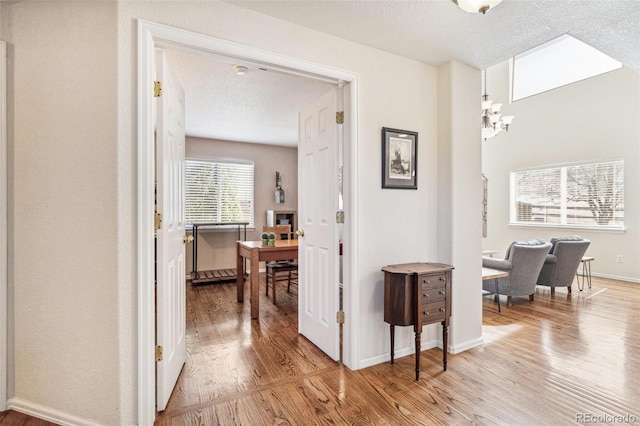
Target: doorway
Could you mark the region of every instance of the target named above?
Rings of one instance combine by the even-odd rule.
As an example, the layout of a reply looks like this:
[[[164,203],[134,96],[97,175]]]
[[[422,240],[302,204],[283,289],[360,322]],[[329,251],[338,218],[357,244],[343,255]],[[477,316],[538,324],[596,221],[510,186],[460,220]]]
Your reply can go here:
[[[356,125],[353,121],[357,115],[357,75],[352,73],[257,49],[239,45],[221,40],[152,23],[139,21],[138,46],[138,260],[138,372],[138,411],[140,424],[151,424],[155,416],[155,365],[153,356],[155,348],[155,324],[153,274],[153,210],[154,176],[153,141],[153,53],[155,48],[171,49],[180,47],[194,49],[205,53],[229,56],[245,61],[260,63],[285,71],[311,76],[321,76],[348,84],[344,109],[346,118],[344,152],[344,207],[345,215],[343,244],[344,248],[344,283],[357,283],[357,274],[355,250],[356,229],[351,223],[351,218],[356,218],[357,176],[356,150],[357,144]],[[354,366],[357,358],[355,347],[356,321],[349,321],[344,331],[344,363],[347,367]],[[346,317],[357,311],[353,307],[357,306],[357,292],[353,284],[344,287],[344,309]]]

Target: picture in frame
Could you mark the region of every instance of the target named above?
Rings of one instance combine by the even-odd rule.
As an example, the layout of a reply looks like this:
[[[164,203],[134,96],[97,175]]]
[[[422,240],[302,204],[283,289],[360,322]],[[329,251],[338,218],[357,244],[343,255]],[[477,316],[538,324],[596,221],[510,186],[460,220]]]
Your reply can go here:
[[[407,189],[417,189],[417,151],[418,133],[416,132],[383,127],[382,130],[382,188]]]

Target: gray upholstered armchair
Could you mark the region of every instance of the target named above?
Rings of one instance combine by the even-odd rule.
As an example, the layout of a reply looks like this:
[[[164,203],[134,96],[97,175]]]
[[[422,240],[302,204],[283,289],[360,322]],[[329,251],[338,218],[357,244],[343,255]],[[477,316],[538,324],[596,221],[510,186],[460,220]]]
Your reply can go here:
[[[590,244],[590,241],[579,236],[571,236],[573,237],[554,238],[550,241],[552,245],[550,252],[547,257],[537,280],[538,285],[551,287],[551,295],[555,295],[555,287],[567,287],[569,294],[577,270],[581,260]]]
[[[530,301],[533,301],[538,276],[551,246],[551,243],[546,243],[541,240],[536,239],[528,241],[515,242],[510,245],[505,255],[505,259],[499,259],[487,257],[483,257],[483,267],[509,272],[509,277],[498,279],[498,292],[508,296],[507,301],[507,305],[512,306],[512,296],[529,296]],[[491,280],[487,281],[483,281],[483,289],[491,292],[495,292],[495,283]]]

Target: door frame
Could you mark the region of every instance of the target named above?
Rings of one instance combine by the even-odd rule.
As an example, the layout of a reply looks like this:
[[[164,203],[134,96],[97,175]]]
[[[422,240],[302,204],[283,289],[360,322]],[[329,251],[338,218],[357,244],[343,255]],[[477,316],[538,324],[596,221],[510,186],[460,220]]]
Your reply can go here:
[[[0,412],[7,409],[8,392],[8,332],[10,326],[8,320],[8,232],[7,223],[8,214],[7,147],[7,77],[7,56],[6,42],[0,40],[0,167],[0,243],[0,269],[0,324],[4,324],[0,328]]]
[[[154,130],[153,73],[155,48],[186,48],[208,53],[266,65],[285,72],[344,83],[349,88],[345,104],[344,171],[344,206],[345,216],[344,231],[343,282],[350,284],[343,287],[345,318],[357,318],[359,314],[358,304],[357,227],[353,219],[357,218],[358,156],[357,129],[358,77],[356,73],[208,36],[143,20],[137,20],[137,98],[138,107],[137,116],[137,254],[138,258],[137,295],[137,325],[138,339],[137,364],[138,368],[137,389],[138,425],[154,424],[155,416],[155,369],[154,352],[155,343],[153,219],[154,179]],[[344,329],[344,364],[352,369],[357,366],[358,352],[357,321],[346,321]]]

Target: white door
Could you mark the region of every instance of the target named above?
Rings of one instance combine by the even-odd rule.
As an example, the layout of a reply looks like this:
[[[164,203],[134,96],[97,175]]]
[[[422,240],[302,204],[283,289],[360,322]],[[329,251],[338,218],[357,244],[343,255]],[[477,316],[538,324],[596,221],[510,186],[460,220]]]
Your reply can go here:
[[[157,210],[162,216],[162,223],[157,231],[156,294],[156,345],[161,346],[163,350],[162,360],[157,362],[156,399],[157,411],[164,410],[186,359],[185,335],[186,331],[186,287],[185,274],[184,173],[185,140],[184,119],[184,91],[169,67],[162,51],[156,51],[156,79],[162,83],[162,94],[157,99],[156,151]]]
[[[333,89],[299,113],[298,176],[298,194],[299,228],[304,234],[299,237],[299,285],[298,298],[299,332],[336,361],[339,357],[339,330],[336,318],[339,297],[338,276],[338,232],[335,215],[338,208],[338,135],[340,127],[336,122],[336,116],[338,97],[338,89]]]

